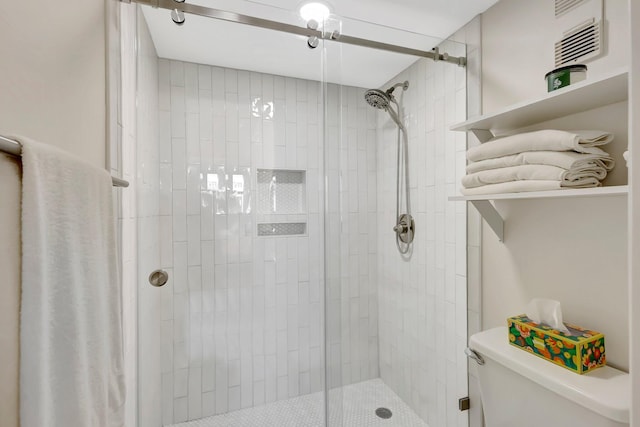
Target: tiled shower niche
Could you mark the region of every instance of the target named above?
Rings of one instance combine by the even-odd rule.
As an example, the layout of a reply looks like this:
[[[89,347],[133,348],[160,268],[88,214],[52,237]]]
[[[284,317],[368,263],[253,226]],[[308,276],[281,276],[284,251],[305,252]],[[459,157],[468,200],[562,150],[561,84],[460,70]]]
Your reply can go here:
[[[263,214],[299,214],[306,213],[306,171],[296,170],[257,169],[257,179],[258,213]]]
[[[275,236],[302,235],[306,234],[306,170],[258,169],[256,181],[257,211],[258,215],[257,236]]]
[[[258,225],[258,236],[269,236],[292,235],[304,235],[306,232],[306,223],[262,223]]]

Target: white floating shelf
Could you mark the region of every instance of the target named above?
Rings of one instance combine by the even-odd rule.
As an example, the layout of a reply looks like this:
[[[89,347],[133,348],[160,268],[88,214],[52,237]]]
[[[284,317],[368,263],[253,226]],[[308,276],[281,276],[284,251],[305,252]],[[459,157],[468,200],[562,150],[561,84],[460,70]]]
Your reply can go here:
[[[623,101],[628,99],[628,70],[624,69],[601,76],[595,79],[588,79],[582,82],[557,90],[539,98],[515,104],[493,113],[480,116],[452,126],[450,130],[457,131],[486,130],[512,130],[554,119],[560,117],[585,111]]]
[[[447,199],[450,201],[467,201],[473,204],[487,223],[493,230],[500,241],[504,241],[504,221],[500,214],[489,200],[506,200],[529,199],[557,198],[595,197],[625,195],[625,197],[628,193],[628,185],[616,186],[583,189],[571,189],[547,191],[514,193],[492,194],[473,196],[452,196]]]
[[[457,131],[473,132],[481,143],[486,142],[502,131],[512,131],[550,120],[628,100],[628,69],[622,69],[557,90],[535,99],[515,104],[493,113],[480,116],[452,126],[450,130]],[[496,234],[501,242],[504,237],[504,220],[490,200],[501,200],[615,196],[629,194],[627,185],[584,189],[568,189],[548,191],[449,197],[449,201],[468,201],[473,204]]]
[[[553,198],[588,197],[628,195],[628,185],[616,186],[579,189],[567,189],[547,191],[530,192],[512,193],[494,194],[470,196],[455,196],[449,197],[449,201],[467,201],[490,200],[536,199]]]

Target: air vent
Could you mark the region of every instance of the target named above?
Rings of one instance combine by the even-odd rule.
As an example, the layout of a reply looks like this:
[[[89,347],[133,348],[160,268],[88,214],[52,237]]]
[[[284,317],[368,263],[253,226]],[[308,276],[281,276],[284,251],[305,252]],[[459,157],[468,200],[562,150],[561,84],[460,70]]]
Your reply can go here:
[[[599,55],[602,49],[602,34],[601,21],[596,21],[590,20],[565,33],[563,38],[555,43],[555,67],[579,61],[584,61]]]
[[[576,8],[582,4],[586,3],[589,0],[555,0],[555,17],[557,18],[562,15]]]

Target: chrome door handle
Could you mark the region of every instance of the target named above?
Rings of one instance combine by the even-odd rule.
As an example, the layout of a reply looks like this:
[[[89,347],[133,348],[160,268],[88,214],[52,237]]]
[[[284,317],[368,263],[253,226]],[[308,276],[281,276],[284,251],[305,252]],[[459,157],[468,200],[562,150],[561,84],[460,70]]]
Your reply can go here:
[[[160,287],[166,284],[168,280],[168,273],[161,269],[157,269],[159,270],[155,270],[150,274],[148,279],[150,284],[155,287]]]

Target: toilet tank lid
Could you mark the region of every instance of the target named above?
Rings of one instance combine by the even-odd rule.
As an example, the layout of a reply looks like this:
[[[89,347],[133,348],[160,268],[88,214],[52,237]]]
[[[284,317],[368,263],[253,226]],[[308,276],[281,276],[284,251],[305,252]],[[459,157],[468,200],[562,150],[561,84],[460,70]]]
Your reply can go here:
[[[469,346],[484,357],[495,361],[538,384],[592,411],[612,420],[623,423],[629,423],[630,395],[630,383],[629,374],[608,366],[603,367],[582,375],[577,374],[510,345],[508,339],[508,332],[506,327],[498,327],[472,335],[469,341]]]

